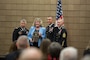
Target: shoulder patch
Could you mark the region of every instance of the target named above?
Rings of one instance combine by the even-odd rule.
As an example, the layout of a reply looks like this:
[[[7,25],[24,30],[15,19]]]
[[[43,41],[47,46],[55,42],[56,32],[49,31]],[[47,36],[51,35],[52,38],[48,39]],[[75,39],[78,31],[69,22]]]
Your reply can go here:
[[[15,27],[15,29],[18,29],[18,27]]]
[[[63,38],[66,38],[66,33],[63,33]]]

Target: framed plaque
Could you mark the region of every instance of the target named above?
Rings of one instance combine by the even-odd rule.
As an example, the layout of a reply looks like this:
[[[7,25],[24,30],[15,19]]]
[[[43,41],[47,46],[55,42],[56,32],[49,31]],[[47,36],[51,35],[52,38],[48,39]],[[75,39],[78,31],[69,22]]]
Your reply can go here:
[[[38,42],[39,37],[39,33],[38,32],[34,32],[33,34],[33,38],[32,38],[34,42]]]

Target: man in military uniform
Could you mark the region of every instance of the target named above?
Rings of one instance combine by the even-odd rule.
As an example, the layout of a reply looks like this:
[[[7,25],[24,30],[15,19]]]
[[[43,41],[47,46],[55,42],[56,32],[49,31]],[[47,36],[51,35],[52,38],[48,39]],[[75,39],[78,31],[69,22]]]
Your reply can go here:
[[[46,28],[46,37],[51,40],[52,43],[53,39],[53,31],[54,25],[52,17],[47,17],[47,20],[49,24]]]
[[[53,30],[54,36],[54,40],[55,42],[59,42],[63,47],[67,47],[67,32],[64,26],[64,21],[61,19],[60,18],[57,22],[57,26],[56,27],[55,26]]]
[[[27,23],[25,19],[22,19],[20,22],[20,27],[14,29],[12,37],[12,41],[13,41],[17,40],[19,36],[23,35],[27,35],[29,30],[25,27]]]

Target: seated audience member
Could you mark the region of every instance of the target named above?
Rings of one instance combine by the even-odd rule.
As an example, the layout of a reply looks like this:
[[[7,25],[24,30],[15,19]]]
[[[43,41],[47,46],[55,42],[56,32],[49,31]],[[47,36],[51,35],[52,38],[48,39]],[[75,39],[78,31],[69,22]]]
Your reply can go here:
[[[48,60],[59,60],[59,53],[61,52],[62,48],[62,46],[57,42],[52,42],[49,47],[48,50],[49,51]]]
[[[67,47],[65,48],[61,51],[59,59],[62,60],[77,60],[78,54],[78,52],[76,48],[72,47]]]
[[[90,55],[90,48],[86,48],[88,49],[84,50],[83,56],[88,55]]]
[[[89,47],[85,50],[84,51],[82,60],[90,60],[90,47]]]
[[[33,47],[29,48],[28,48],[22,51],[18,59],[16,60],[43,60],[42,57],[43,59],[43,55],[40,49]]]
[[[47,60],[48,52],[48,48],[51,43],[52,42],[48,39],[44,39],[41,44],[40,47],[41,50],[44,56],[45,60]]]
[[[17,49],[18,50],[11,53],[6,56],[6,60],[16,60],[18,57],[21,51],[22,50],[28,47],[29,47],[28,39],[27,36],[22,35],[22,36],[19,37],[16,43]]]
[[[17,50],[16,41],[12,42],[11,47],[10,45],[9,53],[13,52]]]
[[[80,60],[90,60],[90,55],[85,55],[87,56],[85,56]]]

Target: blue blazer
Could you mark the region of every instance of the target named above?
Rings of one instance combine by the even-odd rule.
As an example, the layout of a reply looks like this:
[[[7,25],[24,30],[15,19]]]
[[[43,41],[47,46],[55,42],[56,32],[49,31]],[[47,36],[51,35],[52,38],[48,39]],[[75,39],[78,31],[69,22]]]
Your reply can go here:
[[[46,29],[44,27],[40,27],[39,31],[40,35],[41,33],[42,39],[39,39],[38,42],[38,47],[40,47],[40,45],[43,39],[44,39],[45,39],[46,35]],[[29,31],[28,36],[29,41],[31,39],[32,39],[34,31],[35,31],[35,26],[32,26]],[[30,42],[31,45],[34,45],[32,44],[34,43]]]

